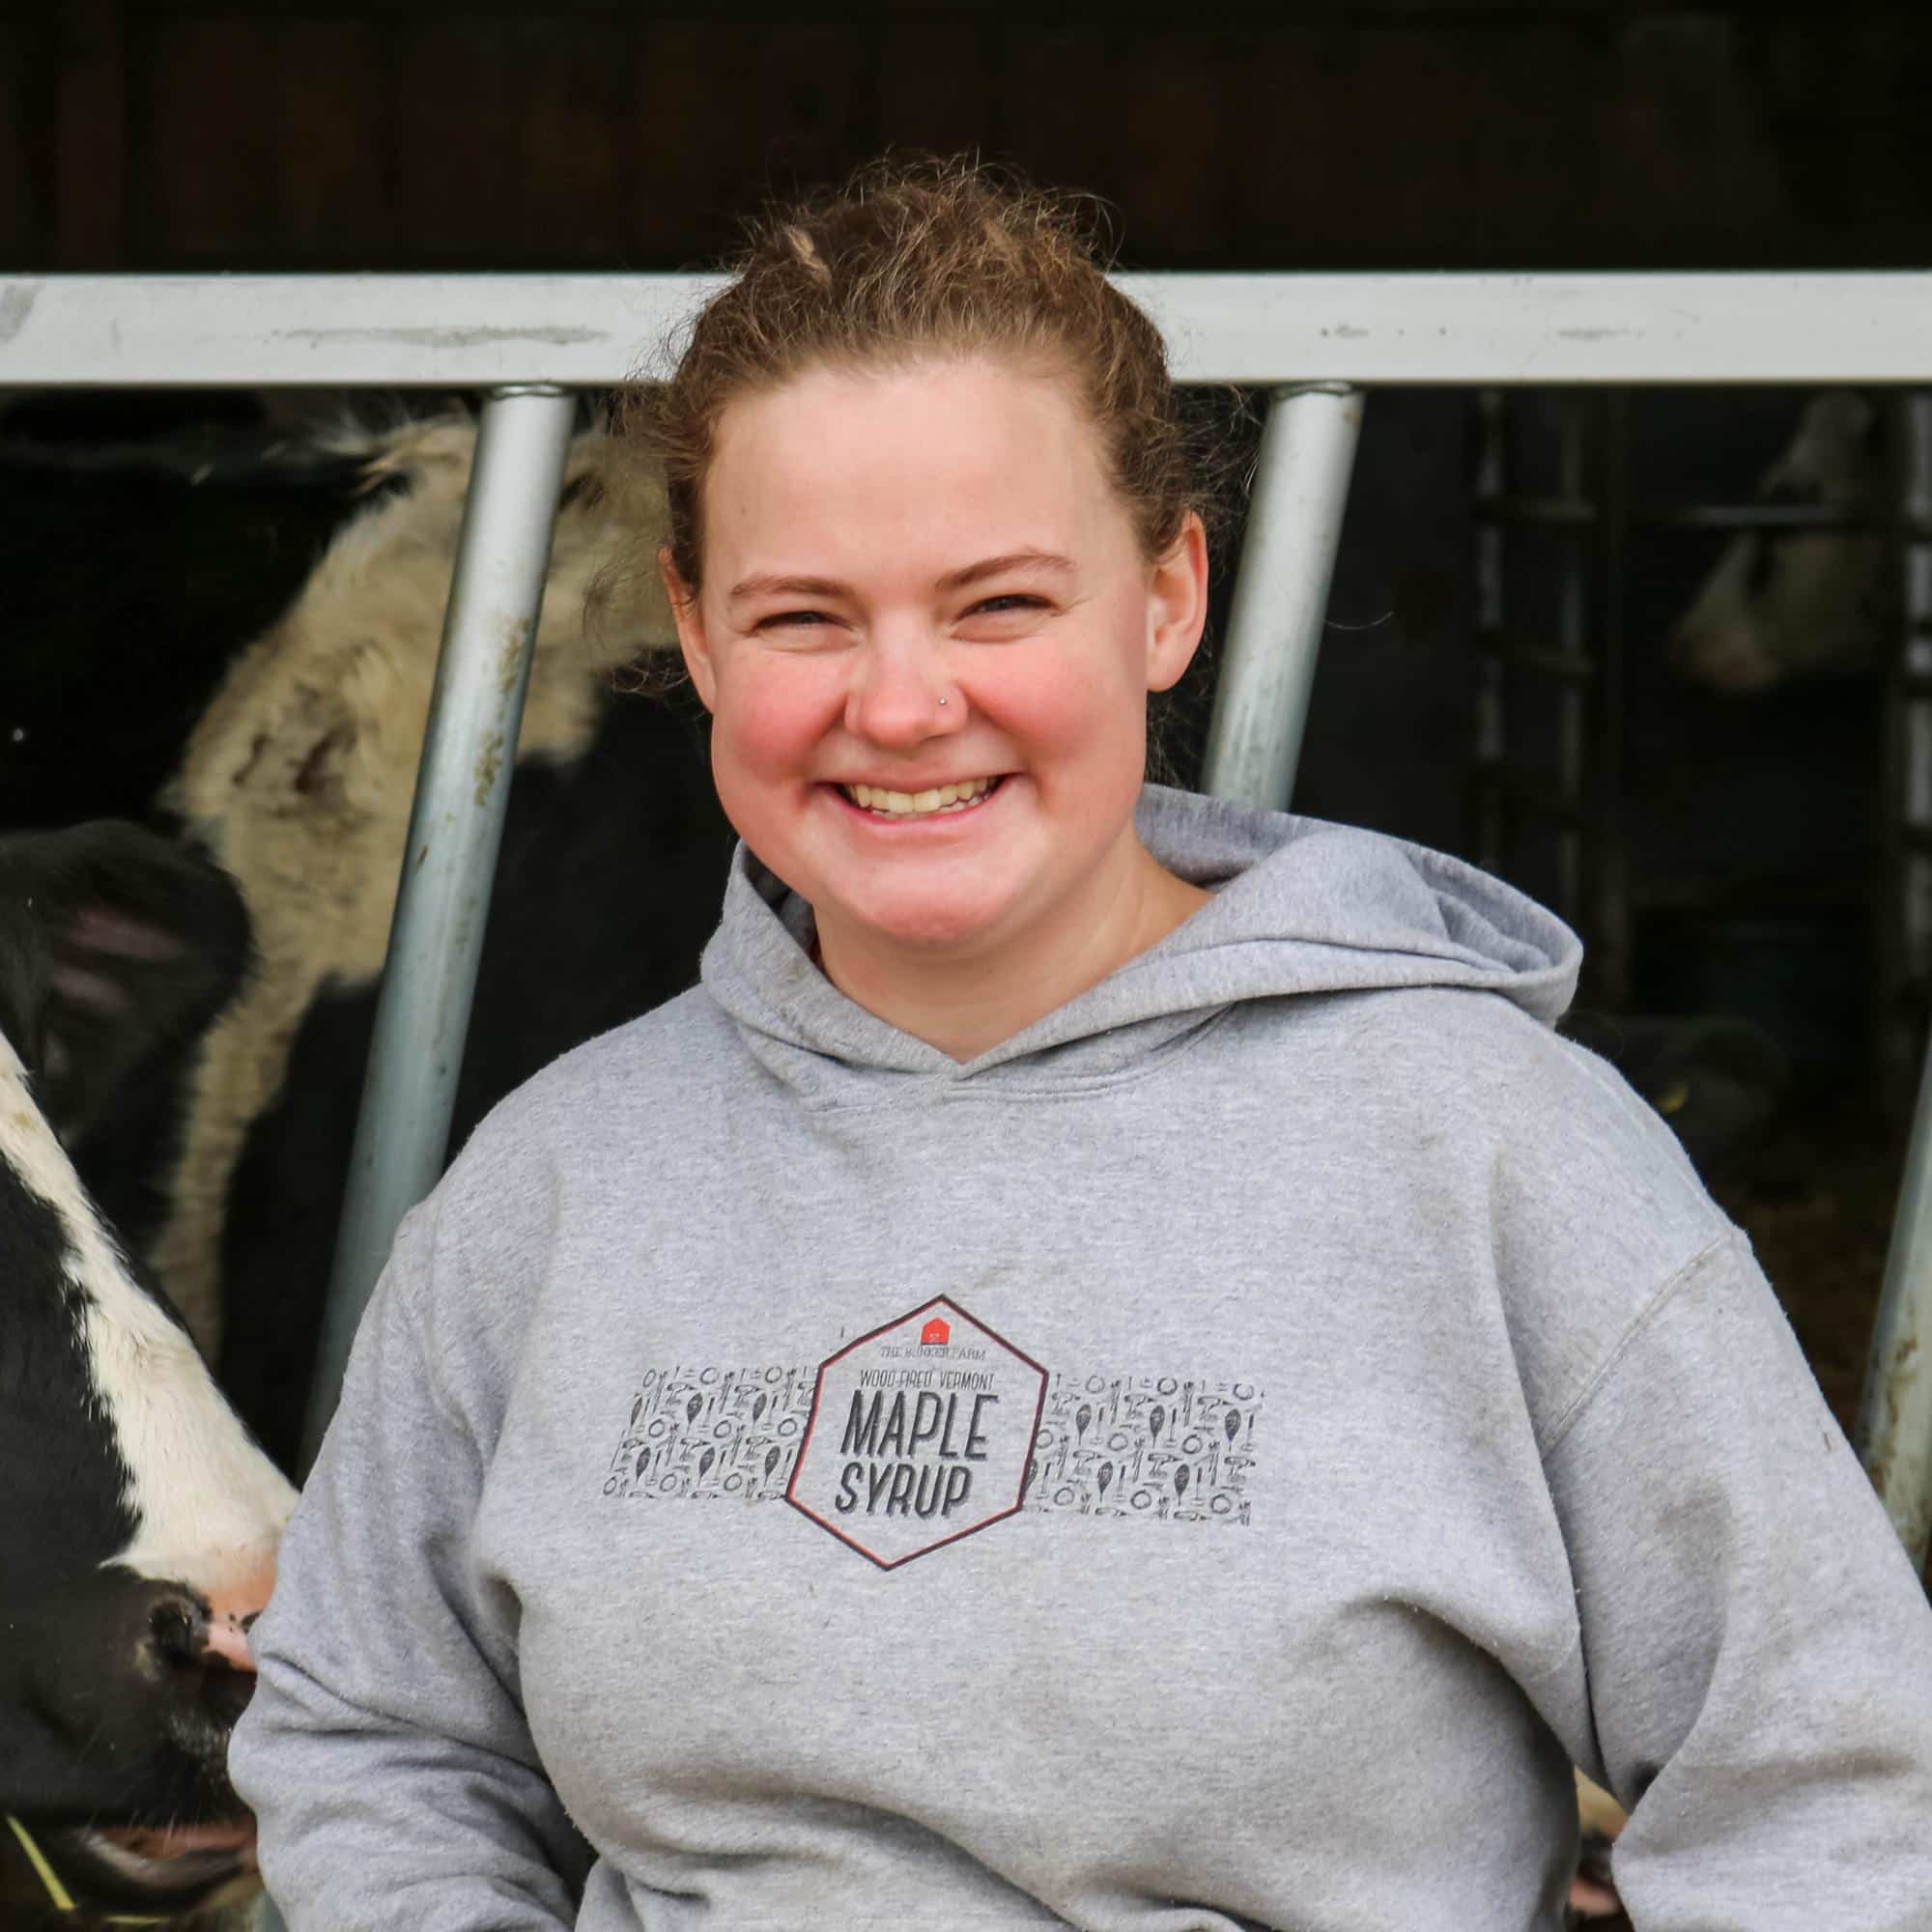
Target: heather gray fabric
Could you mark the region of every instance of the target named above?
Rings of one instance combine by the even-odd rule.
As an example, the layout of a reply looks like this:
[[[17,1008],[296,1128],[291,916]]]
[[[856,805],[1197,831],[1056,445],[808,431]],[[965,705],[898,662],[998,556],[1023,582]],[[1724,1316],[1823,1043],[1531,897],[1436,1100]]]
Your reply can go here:
[[[1163,943],[1014,1039],[962,1066],[848,1004],[808,961],[809,913],[741,851],[699,990],[562,1060],[499,1108],[405,1230],[357,1345],[342,1410],[290,1534],[233,1775],[261,1814],[264,1868],[298,1932],[995,1928],[1062,1923],[1095,1932],[1550,1932],[1575,1856],[1572,1758],[1635,1807],[1616,1870],[1641,1932],[1900,1932],[1932,1924],[1932,1615],[1751,1259],[1662,1126],[1606,1066],[1554,1034],[1578,960],[1566,927],[1493,879],[1391,839],[1149,789],[1140,823],[1152,851],[1217,895]]]

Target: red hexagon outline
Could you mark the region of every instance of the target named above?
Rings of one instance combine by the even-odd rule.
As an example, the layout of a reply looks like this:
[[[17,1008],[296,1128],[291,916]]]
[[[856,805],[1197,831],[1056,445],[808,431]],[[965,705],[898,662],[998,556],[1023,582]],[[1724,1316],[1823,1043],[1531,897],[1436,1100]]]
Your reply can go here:
[[[942,1293],[853,1340],[820,1362],[814,1376],[812,1403],[805,1433],[794,1458],[784,1500],[809,1520],[882,1570],[891,1571],[994,1525],[1023,1509],[1049,1378],[1048,1370],[952,1297]],[[824,1370],[854,1350],[943,1304],[971,1322],[1039,1376],[1039,1392],[1028,1436],[1028,1452],[1022,1466],[1018,1495],[1013,1505],[973,1525],[896,1559],[885,1561],[799,1500],[793,1492],[818,1419]]]

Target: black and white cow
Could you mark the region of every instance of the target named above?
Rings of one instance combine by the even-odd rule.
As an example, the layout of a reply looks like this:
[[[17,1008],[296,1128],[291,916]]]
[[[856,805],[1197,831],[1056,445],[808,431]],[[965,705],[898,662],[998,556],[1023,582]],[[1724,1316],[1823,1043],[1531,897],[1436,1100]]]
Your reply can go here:
[[[131,825],[97,824],[63,833],[0,838],[0,1923],[26,1927],[47,1913],[169,1915],[195,1907],[252,1870],[252,1829],[225,1775],[226,1739],[254,1684],[244,1632],[272,1587],[275,1548],[295,1494],[221,1397],[178,1317],[99,1210],[47,1120],[50,1107],[76,1121],[114,1107],[117,1088],[150,1074],[193,1040],[241,986],[247,956],[246,921],[234,890],[211,864]]]
[[[1885,602],[1882,591],[1883,538],[1869,531],[1758,531],[1733,538],[1671,632],[1667,647],[1673,666],[1693,680],[1731,694],[1762,692],[1795,677],[1871,670],[1879,660]],[[1851,391],[1829,391],[1812,398],[1789,445],[1760,479],[1757,495],[1767,500],[1876,516],[1884,509],[1885,469],[1876,411],[1867,399]]]
[[[216,1365],[224,1387],[273,1456],[293,1467],[475,436],[469,418],[443,416],[251,448],[231,431],[119,447],[110,466],[45,437],[0,444],[0,510],[17,493],[20,517],[0,516],[0,575],[11,618],[36,648],[25,695],[0,700],[0,807],[67,815],[151,809],[211,851],[241,889],[258,961],[243,989],[187,1057],[141,1082],[128,1116],[73,1122],[75,1164],[143,1253]],[[663,497],[590,427],[571,446],[453,1129],[455,1146],[495,1100],[559,1053],[688,985],[721,902],[730,838],[709,780],[700,708],[612,689],[674,636],[651,563]],[[83,526],[88,496],[106,490],[118,515],[145,520],[125,571],[98,567],[121,533]],[[169,576],[146,546],[155,528],[192,564]],[[87,757],[67,751],[75,715],[89,718]],[[110,718],[126,755],[97,753]],[[232,528],[232,564],[203,522]]]

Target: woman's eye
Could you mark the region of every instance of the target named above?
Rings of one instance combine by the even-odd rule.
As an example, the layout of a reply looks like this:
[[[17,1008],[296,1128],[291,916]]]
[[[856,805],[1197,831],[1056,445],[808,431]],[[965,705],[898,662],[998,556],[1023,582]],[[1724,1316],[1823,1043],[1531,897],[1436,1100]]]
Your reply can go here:
[[[761,630],[776,626],[802,626],[809,627],[829,621],[822,611],[803,610],[776,612],[758,620],[753,629]]]
[[[1044,599],[1023,593],[1005,593],[982,601],[972,608],[968,615],[982,612],[1002,614],[1008,610],[1045,609]]]

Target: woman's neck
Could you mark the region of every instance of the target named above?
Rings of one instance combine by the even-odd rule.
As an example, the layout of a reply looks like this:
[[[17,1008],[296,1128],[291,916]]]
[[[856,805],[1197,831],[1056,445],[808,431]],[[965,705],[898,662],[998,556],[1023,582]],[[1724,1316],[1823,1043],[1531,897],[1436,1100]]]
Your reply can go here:
[[[1074,905],[1056,908],[1057,916],[967,953],[880,946],[868,936],[819,927],[816,956],[821,969],[845,996],[890,1024],[964,1063],[989,1050],[1092,987],[1176,929],[1211,895],[1167,870],[1135,840],[1117,875],[1103,878]]]

